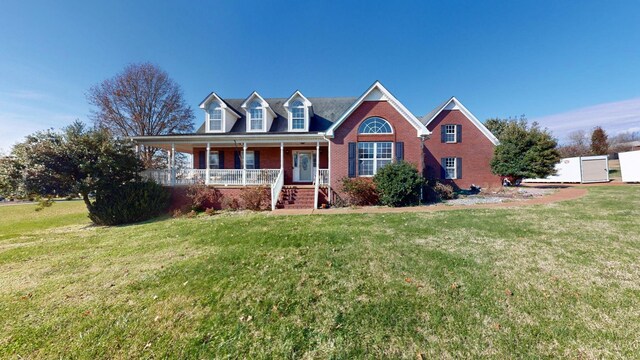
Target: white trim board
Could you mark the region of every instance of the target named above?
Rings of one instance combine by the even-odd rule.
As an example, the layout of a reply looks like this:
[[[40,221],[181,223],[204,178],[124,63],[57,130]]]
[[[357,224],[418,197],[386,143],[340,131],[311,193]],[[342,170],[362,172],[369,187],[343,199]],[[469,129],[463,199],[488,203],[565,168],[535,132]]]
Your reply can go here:
[[[459,101],[455,97],[451,97],[448,101],[443,104],[431,117],[425,120],[424,126],[427,127],[442,111],[449,110],[459,110],[495,145],[499,145],[499,140],[488,130],[484,124],[480,121]]]
[[[431,133],[422,122],[418,119],[399,101],[377,80],[373,85],[368,88],[351,106],[326,132],[327,137],[333,137],[335,131],[360,105],[365,101],[386,101],[390,104],[412,125],[416,128],[418,137],[430,135]]]

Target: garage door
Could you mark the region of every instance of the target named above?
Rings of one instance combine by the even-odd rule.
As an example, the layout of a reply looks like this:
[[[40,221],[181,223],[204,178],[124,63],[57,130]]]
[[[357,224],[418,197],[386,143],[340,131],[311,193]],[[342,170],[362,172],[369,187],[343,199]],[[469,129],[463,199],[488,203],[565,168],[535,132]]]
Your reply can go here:
[[[605,182],[609,181],[608,173],[607,158],[595,159],[586,159],[582,158],[582,182]]]

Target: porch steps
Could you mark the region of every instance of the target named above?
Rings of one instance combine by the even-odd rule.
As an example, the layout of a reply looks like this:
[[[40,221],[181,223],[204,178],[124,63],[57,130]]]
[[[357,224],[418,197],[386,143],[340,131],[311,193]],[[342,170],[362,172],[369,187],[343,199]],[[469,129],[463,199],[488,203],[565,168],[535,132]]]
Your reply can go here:
[[[281,192],[276,208],[281,209],[314,209],[314,193],[315,189],[313,187],[305,186],[284,186]]]

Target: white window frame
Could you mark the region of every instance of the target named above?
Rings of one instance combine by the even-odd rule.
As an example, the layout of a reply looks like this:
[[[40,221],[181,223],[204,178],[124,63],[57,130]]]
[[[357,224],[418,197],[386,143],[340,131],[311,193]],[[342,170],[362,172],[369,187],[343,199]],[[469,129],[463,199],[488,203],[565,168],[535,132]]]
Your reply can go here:
[[[224,110],[220,104],[216,102],[210,106],[210,109],[208,113],[208,117],[207,128],[208,132],[223,132],[224,130]],[[211,125],[213,121],[217,121],[219,120],[220,122],[220,128],[218,129],[212,129]],[[216,119],[215,120],[214,115],[218,110],[220,114],[220,119]]]
[[[378,163],[380,161],[389,161],[389,163],[393,163],[394,153],[394,149],[393,142],[386,142],[358,142],[357,149],[357,169],[359,177],[372,177],[376,175],[379,168]],[[360,156],[360,152],[361,144],[373,144],[373,158],[364,158]],[[389,144],[391,150],[391,154],[389,158],[378,158],[378,144]],[[360,170],[361,169],[360,165],[361,161],[373,161],[373,174],[362,174]]]
[[[249,108],[248,112],[249,116],[249,120],[248,122],[249,128],[246,130],[249,132],[261,132],[265,130],[265,108],[263,104],[258,100],[254,100],[249,104]],[[253,128],[253,122],[259,120],[260,122],[260,128]],[[261,118],[254,118],[254,111],[260,111]],[[253,105],[258,104],[258,107]]]
[[[453,124],[447,124],[442,126],[446,127],[445,128],[445,143],[457,143],[457,126]],[[448,140],[450,136],[453,136],[452,140]],[[452,130],[452,131],[449,130],[453,129]]]
[[[219,152],[217,151],[210,151],[209,158],[209,168],[212,169],[220,169],[220,163]],[[213,159],[216,159],[216,167],[214,167]]]
[[[383,118],[376,116],[372,117],[370,117],[366,119],[359,125],[358,130],[358,134],[363,135],[384,135],[393,134],[393,128],[390,123],[390,122]],[[389,127],[390,131],[388,132],[363,132],[363,128],[367,122],[371,122],[372,121],[380,121],[384,123]]]
[[[444,164],[442,164],[445,170],[445,179],[457,179],[457,158],[453,157],[447,157],[449,158],[444,158]],[[450,175],[450,171],[452,171],[452,176]]]
[[[256,169],[255,164],[255,155],[254,151],[246,151],[246,157],[244,160],[246,169]],[[251,162],[249,162],[249,159],[251,159]]]
[[[290,131],[307,131],[308,126],[307,125],[307,115],[308,111],[303,101],[299,100],[295,100],[292,104],[290,108]],[[294,125],[295,120],[302,121],[302,127],[298,128],[297,129]],[[302,117],[295,117],[295,111],[297,110],[302,112]]]

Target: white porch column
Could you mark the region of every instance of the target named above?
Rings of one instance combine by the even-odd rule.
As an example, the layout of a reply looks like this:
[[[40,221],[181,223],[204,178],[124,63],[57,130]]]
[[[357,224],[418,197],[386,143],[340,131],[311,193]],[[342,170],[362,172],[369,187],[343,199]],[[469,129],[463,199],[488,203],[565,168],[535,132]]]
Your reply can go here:
[[[171,148],[170,164],[171,170],[171,185],[174,186],[175,184],[176,177],[175,162],[175,145],[176,144],[172,143]]]
[[[315,166],[316,168],[316,172],[317,174],[319,170],[320,154],[320,148],[319,141],[317,141],[316,148],[316,162]],[[315,180],[318,181],[318,179]]]
[[[205,185],[209,185],[210,179],[210,143],[207,143],[206,150],[206,161],[205,180]]]
[[[246,186],[246,160],[247,146],[247,142],[243,143],[243,148],[242,167],[243,167],[242,180],[243,186]]]
[[[327,141],[328,145],[328,182],[327,186],[328,194],[328,202],[331,202],[331,143],[328,139]]]
[[[283,171],[284,167],[284,145],[282,141],[280,144],[280,170]]]
[[[171,150],[167,150],[167,179],[166,177],[167,184],[171,184],[171,178],[172,180],[171,173]]]

